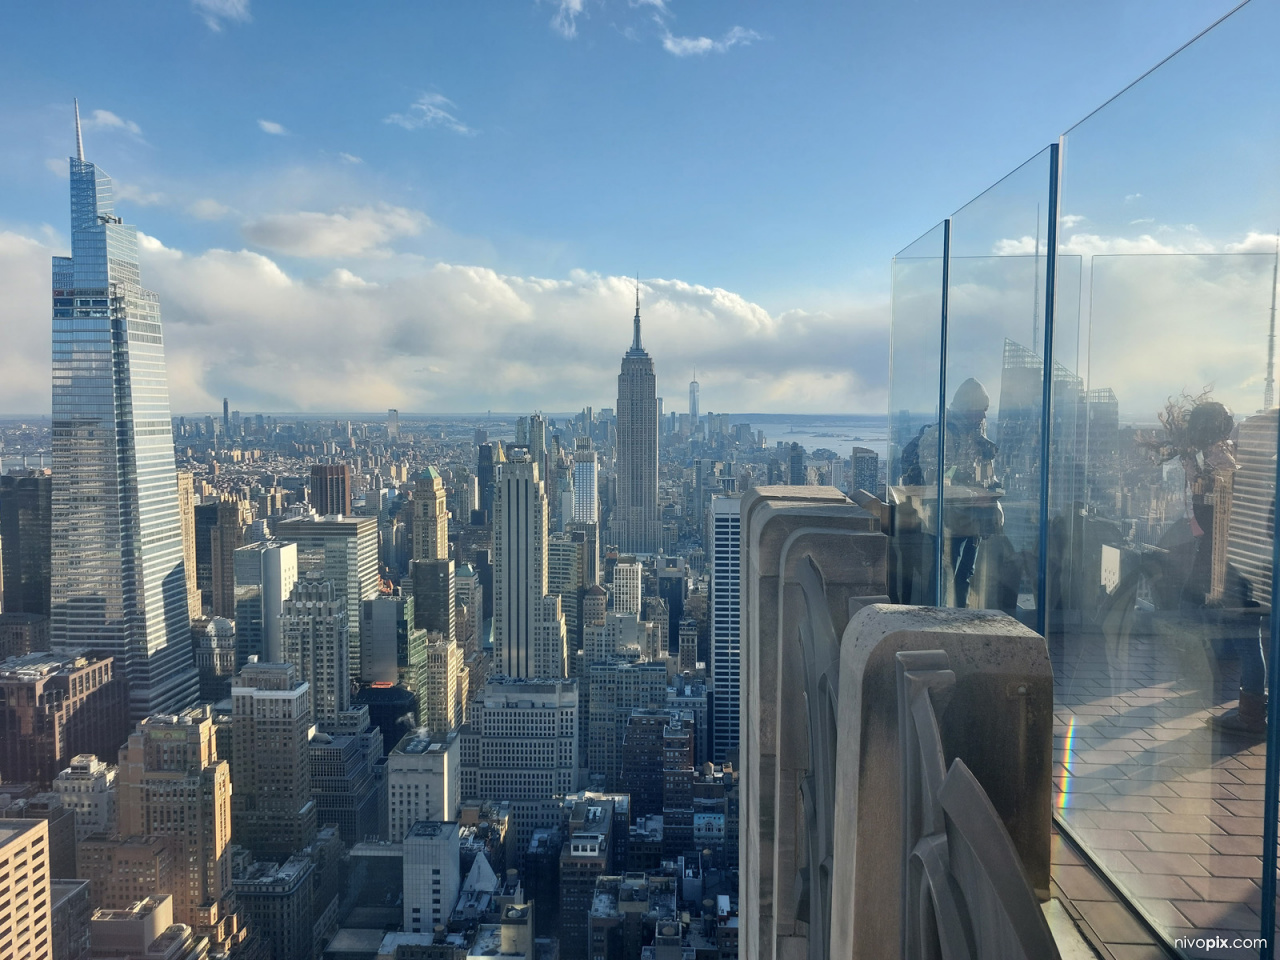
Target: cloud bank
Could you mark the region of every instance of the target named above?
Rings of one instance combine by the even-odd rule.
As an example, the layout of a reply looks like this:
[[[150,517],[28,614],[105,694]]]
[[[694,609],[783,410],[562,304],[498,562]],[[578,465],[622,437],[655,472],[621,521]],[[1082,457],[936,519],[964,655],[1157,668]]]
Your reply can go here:
[[[228,395],[241,410],[308,411],[401,409],[416,412],[459,412],[483,410],[563,410],[614,405],[619,359],[630,344],[635,280],[579,270],[559,279],[503,275],[485,267],[406,260],[399,275],[369,280],[348,264],[311,279],[292,274],[266,254],[246,250],[213,249],[188,255],[143,234],[140,244],[144,284],[160,294],[174,412],[212,410]],[[835,314],[791,311],[775,315],[734,292],[668,278],[642,281],[643,338],[657,368],[659,389],[671,410],[683,410],[688,382],[696,365],[705,408],[729,411],[882,411],[888,324],[883,304]],[[0,359],[0,411],[41,413],[49,407],[48,257],[57,251],[46,242],[11,232],[0,234],[0,283],[15,294],[0,310],[0,323],[15,333]]]

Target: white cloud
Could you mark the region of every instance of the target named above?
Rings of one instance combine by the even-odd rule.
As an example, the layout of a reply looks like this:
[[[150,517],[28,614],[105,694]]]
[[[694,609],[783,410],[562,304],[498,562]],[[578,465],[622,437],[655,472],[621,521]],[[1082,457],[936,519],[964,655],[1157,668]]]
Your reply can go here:
[[[421,212],[385,204],[375,206],[343,209],[333,213],[303,212],[270,215],[245,224],[242,232],[251,243],[286,255],[317,258],[389,256],[388,243],[401,237],[418,235],[431,221]]]
[[[614,405],[618,364],[630,341],[635,280],[579,270],[557,278],[503,275],[485,267],[450,263],[422,266],[394,259],[378,264],[379,274],[368,278],[340,265],[314,279],[290,275],[270,257],[246,250],[178,251],[145,234],[139,236],[143,283],[160,294],[173,410],[212,409],[223,395],[237,396],[241,410],[323,410],[391,407],[416,411],[559,409]],[[657,366],[660,394],[681,395],[696,365],[706,402],[718,410],[834,411],[883,410],[888,306],[878,303],[819,313],[797,310],[773,314],[733,291],[670,279],[653,279],[642,285],[643,339]],[[49,409],[48,324],[29,322],[48,313],[48,257],[63,251],[56,243],[0,232],[0,284],[9,294],[0,304],[0,330],[13,331],[0,354],[0,412],[40,412]]]
[[[361,157],[345,152],[340,152],[338,155],[341,160],[345,163],[352,164],[360,164],[364,162]]]
[[[680,57],[705,54],[713,52],[723,53],[738,45],[750,45],[753,41],[761,39],[759,34],[752,30],[734,25],[721,39],[716,40],[706,37],[679,37],[666,32],[663,38],[663,46],[669,53]]]
[[[98,130],[121,130],[137,136],[141,136],[141,130],[137,123],[126,120],[109,110],[95,109],[89,117],[82,120],[82,125],[85,129]]]
[[[62,179],[66,180],[69,179],[69,165],[68,158],[49,158],[44,161],[45,168]]]
[[[1061,216],[1061,225],[1067,229],[1071,229],[1075,227],[1086,220],[1085,216],[1072,214]]]
[[[584,12],[584,0],[552,0],[556,3],[557,9],[551,20],[551,27],[567,39],[575,38],[577,31],[576,18]]]
[[[379,285],[366,280],[345,268],[335,268],[325,279],[325,285],[341,289],[376,289]]]
[[[231,208],[211,198],[201,198],[189,204],[187,208],[187,213],[195,218],[203,220],[219,220],[231,213]]]
[[[249,9],[250,4],[249,0],[192,0],[192,6],[202,17],[209,28],[217,33],[222,30],[224,21],[245,22],[251,20]]]
[[[452,101],[438,93],[424,93],[403,113],[394,113],[384,118],[384,122],[401,126],[407,130],[413,130],[428,126],[439,126],[464,135],[473,135],[478,132],[459,120],[451,111],[455,106]]]
[[[260,119],[256,122],[262,131],[271,135],[280,136],[288,135],[287,129],[280,123],[264,119]]]
[[[152,206],[167,203],[167,196],[161,192],[147,192],[132,184],[118,182],[114,183],[114,197],[118,200],[123,200],[145,206]]]
[[[137,235],[139,251],[143,254],[147,255],[156,260],[172,260],[183,259],[181,251],[165,246],[159,239],[139,231]]]
[[[1140,193],[1136,192],[1129,194],[1125,195],[1124,202],[1130,203],[1142,198],[1144,196]]]

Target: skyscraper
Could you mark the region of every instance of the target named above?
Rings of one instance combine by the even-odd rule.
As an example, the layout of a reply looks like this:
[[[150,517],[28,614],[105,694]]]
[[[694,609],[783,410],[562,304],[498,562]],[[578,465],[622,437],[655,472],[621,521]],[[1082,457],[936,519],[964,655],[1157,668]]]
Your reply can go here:
[[[632,348],[624,356],[618,381],[617,422],[617,507],[612,519],[614,537],[622,553],[649,554],[658,552],[661,535],[661,521],[658,509],[658,423],[655,373],[652,359],[641,344],[639,290],[637,286]]]
[[[696,433],[698,424],[700,417],[700,385],[696,377],[689,383],[689,417],[691,432]]]
[[[132,716],[182,709],[196,699],[198,682],[190,641],[183,542],[158,297],[140,286],[136,230],[114,215],[112,180],[84,159],[77,112],[77,156],[70,158],[72,257],[53,257],[53,455],[51,597],[52,641],[56,650],[93,649],[112,656],[128,677]]]
[[[350,675],[347,655],[349,628],[347,604],[337,593],[332,582],[301,580],[296,583],[284,606],[281,621],[283,660],[294,665],[301,679],[310,685],[314,721],[323,730],[330,730],[338,721],[339,715],[350,708]]]
[[[178,486],[178,502],[182,533],[186,582],[186,591],[189,619],[196,620],[202,616],[201,594],[197,583],[195,533],[195,505],[194,478],[190,472],[182,471],[177,474]]]
[[[411,508],[411,560],[441,560],[448,558],[448,521],[447,494],[441,474],[433,467],[427,467],[417,478]]]
[[[741,498],[713,496],[711,504],[712,531],[710,557],[712,572],[711,586],[712,626],[711,651],[714,695],[712,759],[720,763],[737,751],[739,742],[740,676],[740,634]]]
[[[322,517],[335,514],[345,516],[351,516],[351,467],[347,464],[317,464],[311,468],[311,503],[316,512]]]
[[[10,613],[23,613],[50,616],[50,556],[52,479],[49,475],[0,477],[0,610]]]
[[[236,843],[249,849],[257,859],[283,861],[315,840],[317,808],[312,798],[309,735],[312,720],[310,688],[291,663],[249,663],[244,666],[232,685],[232,743],[231,774],[235,786],[231,805],[232,831]]]
[[[573,470],[573,506],[572,521],[579,523],[599,523],[598,478],[598,461],[590,437],[578,437],[575,443]]]
[[[535,638],[546,634],[544,619],[560,615],[560,634],[563,638],[563,620],[558,604],[548,605],[542,602],[548,590],[547,548],[548,536],[546,498],[538,467],[526,454],[514,452],[510,460],[499,467],[494,500],[494,620],[493,635],[495,671],[517,678],[546,676],[538,670],[553,665],[544,657],[535,657]],[[549,676],[564,676],[562,660],[560,671]]]
[[[237,913],[231,879],[231,777],[228,763],[217,756],[212,710],[205,705],[176,714],[144,718],[119,751],[118,798],[119,836],[123,838],[159,838],[171,849],[174,863],[173,893],[175,918],[192,927],[198,935],[209,937],[212,950],[225,954],[237,948],[247,936]]]

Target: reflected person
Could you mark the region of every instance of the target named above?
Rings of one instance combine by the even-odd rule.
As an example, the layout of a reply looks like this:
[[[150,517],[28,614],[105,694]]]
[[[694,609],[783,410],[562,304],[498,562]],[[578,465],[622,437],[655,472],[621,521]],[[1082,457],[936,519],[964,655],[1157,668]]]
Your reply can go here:
[[[982,539],[1002,533],[1003,513],[997,498],[1004,493],[993,469],[997,445],[986,436],[986,417],[990,403],[989,394],[978,380],[970,377],[958,387],[946,414],[942,472],[945,486],[943,526],[953,575],[954,605],[966,608]],[[926,425],[903,449],[904,478],[908,483],[935,484],[938,478],[938,425]]]

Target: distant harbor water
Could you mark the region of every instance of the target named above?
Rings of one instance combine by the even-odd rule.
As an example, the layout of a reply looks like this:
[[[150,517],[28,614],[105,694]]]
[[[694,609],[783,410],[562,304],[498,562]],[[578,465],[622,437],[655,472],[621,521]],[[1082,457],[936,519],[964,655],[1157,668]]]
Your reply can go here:
[[[782,414],[731,414],[731,423],[749,422],[754,430],[764,430],[767,448],[773,449],[780,441],[789,446],[792,442],[798,443],[810,454],[821,448],[830,449],[847,459],[853,446],[861,446],[875,451],[883,460],[886,456],[887,442],[887,419],[886,415]]]

